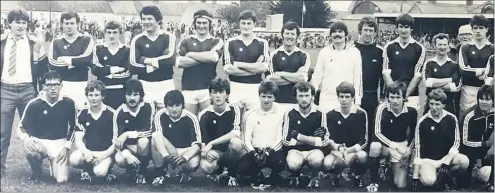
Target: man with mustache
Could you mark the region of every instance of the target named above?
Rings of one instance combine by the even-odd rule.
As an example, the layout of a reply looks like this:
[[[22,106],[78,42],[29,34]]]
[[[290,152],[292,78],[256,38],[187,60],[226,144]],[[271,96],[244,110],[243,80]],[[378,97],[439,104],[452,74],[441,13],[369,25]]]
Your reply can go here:
[[[142,83],[136,79],[130,79],[124,84],[125,98],[125,103],[120,106],[116,111],[113,118],[114,130],[117,134],[117,136],[114,142],[117,152],[115,155],[115,161],[118,166],[126,169],[126,175],[134,175],[135,184],[146,184],[147,167],[150,160],[150,139],[152,131],[152,125],[155,108],[152,103],[144,102],[145,95]]]
[[[116,109],[125,102],[125,95],[123,87],[125,83],[131,76],[128,70],[129,52],[129,47],[124,46],[120,41],[120,38],[122,34],[122,25],[118,22],[110,19],[105,25],[105,44],[96,46],[93,51],[93,64],[91,70],[93,74],[97,77],[97,79],[102,81],[106,87],[106,95],[103,100],[103,103],[110,106],[111,108]]]
[[[145,6],[139,13],[144,32],[133,37],[131,41],[129,60],[130,64],[129,69],[132,74],[137,74],[138,78],[141,82],[146,93],[146,97],[144,100],[152,103],[158,108],[164,108],[163,98],[168,91],[176,89],[172,79],[173,73],[173,67],[176,61],[176,36],[168,32],[161,30],[160,27],[163,17],[157,6]]]
[[[459,117],[464,117],[468,109],[476,105],[476,94],[480,86],[482,86],[486,77],[487,72],[486,69],[489,57],[494,54],[494,47],[488,40],[486,36],[489,22],[483,15],[476,15],[471,18],[470,24],[473,30],[474,38],[472,42],[461,46],[459,54],[459,63],[462,79],[461,95],[460,102],[460,110]]]
[[[444,109],[446,103],[447,97],[442,89],[436,88],[429,93],[427,102],[429,106],[429,112],[420,118],[414,132],[414,144],[415,150],[413,178],[411,186],[411,191],[422,191],[421,185],[433,191],[446,191],[455,184],[452,178],[455,174],[465,173],[470,161],[467,156],[459,152],[459,146],[461,142],[458,120],[454,114],[450,113]],[[432,186],[436,184],[439,187]],[[435,183],[439,180],[440,183]]]
[[[325,47],[320,51],[314,71],[312,75],[311,82],[316,89],[321,91],[319,99],[319,107],[323,112],[327,112],[335,108],[339,107],[339,103],[338,96],[335,89],[340,83],[346,81],[353,84],[356,92],[355,95],[355,104],[361,104],[362,92],[362,64],[361,55],[358,49],[352,46],[347,45],[346,41],[346,37],[349,33],[346,24],[340,21],[333,23],[330,27],[330,34],[332,38],[332,43],[328,46]]]
[[[380,179],[379,175],[380,157],[386,157],[391,164],[390,170],[393,175],[393,181],[397,188],[402,189],[406,187],[406,178],[408,173],[409,159],[412,149],[415,128],[418,115],[416,109],[405,105],[405,95],[407,86],[404,82],[396,81],[386,89],[386,94],[387,102],[380,104],[377,108],[375,119],[374,138],[370,145],[369,156],[368,160],[370,176],[370,185],[366,188],[371,192],[378,192],[379,188],[378,184]]]
[[[321,169],[324,157],[324,151],[329,142],[329,133],[327,129],[325,113],[321,112],[313,102],[315,93],[315,89],[309,82],[299,82],[294,85],[292,95],[295,95],[298,104],[286,113],[284,117],[283,138],[284,152],[287,152],[286,162],[292,175],[290,185],[295,186],[300,186],[299,181],[306,180],[311,177],[311,181],[302,182],[301,185],[307,185],[309,187],[319,187],[319,178],[318,173]],[[308,175],[302,175],[301,170],[305,164],[310,166],[311,170]]]
[[[36,97],[38,90],[42,86],[40,80],[43,75],[47,70],[47,60],[45,50],[39,42],[33,37],[27,35],[26,33],[29,20],[29,15],[24,9],[15,9],[8,12],[5,22],[10,26],[11,30],[9,30],[0,37],[0,53],[2,57],[0,59],[0,72],[1,84],[0,89],[2,94],[0,98],[1,114],[0,139],[1,137],[0,152],[0,177],[6,173],[7,169],[5,165],[7,159],[8,151],[10,144],[13,127],[13,123],[17,109],[19,116],[23,113],[29,101]]]
[[[107,97],[106,92],[107,91],[103,82],[98,80],[94,80],[89,83],[85,90],[86,95],[88,99],[89,107],[81,110],[78,115],[74,141],[76,148],[71,154],[69,161],[71,166],[81,168],[81,180],[89,181],[90,183],[106,181],[110,182],[116,178],[112,171],[113,161],[113,156],[115,152],[115,146],[113,143],[114,136],[113,123],[114,109],[104,104],[104,98]]]
[[[493,132],[494,128],[494,111],[493,107],[494,101],[494,97],[493,88],[488,85],[482,85],[478,91],[477,96],[477,105],[469,111],[463,120],[462,129],[462,143],[460,147],[460,152],[468,156],[470,164],[462,180],[459,180],[463,188],[470,188],[471,184],[471,175],[473,168],[480,158],[482,161],[482,166],[488,167],[493,160],[488,160],[484,159],[486,153],[489,147],[486,141]]]
[[[80,22],[80,18],[77,12],[67,12],[61,14],[60,21],[63,32],[62,38],[56,38],[51,42],[48,55],[50,69],[59,72],[62,77],[64,87],[62,87],[61,94],[69,97],[75,101],[78,109],[82,109],[86,104],[87,100],[84,91],[87,84],[88,76],[88,69],[91,65],[92,55],[95,44],[93,37],[79,33],[78,29]]]
[[[206,145],[201,149],[201,159],[200,168],[206,173],[215,177],[215,180],[219,180],[228,175],[227,186],[238,186],[238,182],[236,178],[237,174],[236,162],[239,157],[239,153],[234,151],[244,145],[240,137],[240,131],[241,113],[238,106],[227,102],[230,91],[229,80],[217,77],[211,81],[209,85],[210,99],[212,105],[208,107],[199,114],[199,122],[203,141]],[[227,172],[223,171],[226,166]]]
[[[27,105],[17,128],[17,134],[22,142],[27,160],[31,167],[32,173],[28,180],[38,183],[42,175],[43,158],[48,158],[50,166],[50,173],[55,179],[57,183],[63,183],[67,182],[69,175],[69,153],[72,146],[76,124],[77,110],[73,100],[60,94],[62,83],[62,78],[56,71],[50,71],[45,74],[42,80],[44,93],[30,101]]]
[[[326,115],[326,126],[329,130],[331,153],[326,156],[323,161],[323,166],[326,171],[332,171],[338,176],[334,178],[333,185],[338,187],[340,184],[340,179],[341,175],[348,175],[348,177],[352,177],[354,181],[354,186],[358,187],[362,186],[361,176],[367,171],[367,157],[368,155],[365,149],[368,144],[368,117],[366,112],[358,106],[354,104],[355,91],[353,85],[347,82],[343,82],[335,89],[341,106],[329,111]],[[344,167],[348,167],[352,170],[350,174],[342,174]]]
[[[196,171],[200,163],[200,151],[203,145],[199,123],[195,115],[184,109],[184,97],[180,91],[176,90],[172,90],[167,93],[164,98],[164,103],[166,108],[157,111],[154,120],[155,130],[152,135],[152,142],[151,151],[155,166],[156,175],[153,184],[157,186],[162,185],[166,175],[166,171],[169,164],[182,169],[180,175],[180,183],[188,183],[191,179],[190,174]]]
[[[402,14],[397,17],[395,22],[399,36],[399,37],[392,41],[387,43],[384,47],[383,58],[384,63],[382,72],[384,81],[388,88],[395,81],[402,81],[408,85],[405,95],[406,104],[419,110],[419,99],[417,87],[418,84],[421,79],[421,70],[425,59],[426,49],[411,36],[414,25],[414,18],[408,14]]]
[[[245,112],[250,109],[256,108],[260,104],[258,92],[259,86],[262,79],[262,74],[268,70],[268,65],[270,61],[269,48],[268,42],[261,38],[256,37],[253,31],[257,18],[254,12],[248,10],[241,12],[238,19],[240,28],[240,34],[227,40],[224,47],[224,70],[229,76],[232,91],[230,96],[230,102],[238,104],[241,109]]]
[[[295,84],[299,82],[306,82],[308,78],[308,71],[310,67],[311,60],[308,54],[297,47],[297,40],[300,34],[300,30],[298,24],[289,20],[283,26],[281,32],[283,39],[283,45],[274,52],[271,59],[271,64],[269,67],[269,74],[265,79],[276,82],[279,88],[279,95],[274,102],[276,102],[287,111],[292,110],[297,101],[292,91]]]
[[[177,67],[184,69],[182,77],[182,92],[185,98],[185,109],[194,114],[197,114],[210,105],[208,85],[211,80],[216,77],[216,73],[217,63],[222,54],[223,40],[219,38],[215,38],[209,33],[212,29],[212,15],[205,10],[198,10],[194,15],[193,25],[195,29],[195,35],[182,39],[179,45]]]
[[[439,33],[433,37],[433,42],[435,45],[436,52],[436,56],[432,58],[425,62],[422,73],[423,81],[425,85],[426,89],[426,94],[430,92],[434,89],[439,88],[443,90],[447,96],[446,104],[445,109],[449,112],[455,114],[457,106],[455,106],[455,95],[460,89],[460,75],[458,67],[458,64],[448,57],[448,42],[449,40],[447,34]],[[426,104],[424,109],[425,115],[428,110],[430,105]]]

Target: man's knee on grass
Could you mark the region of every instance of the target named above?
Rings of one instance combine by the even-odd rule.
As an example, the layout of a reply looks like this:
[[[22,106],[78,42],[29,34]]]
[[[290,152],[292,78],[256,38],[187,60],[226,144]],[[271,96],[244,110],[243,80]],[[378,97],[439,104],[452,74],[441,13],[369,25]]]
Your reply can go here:
[[[477,174],[476,175],[477,178],[483,182],[486,183],[489,181],[490,173],[491,175],[492,170],[491,166],[484,166],[479,169]]]
[[[294,150],[290,150],[287,155],[286,160],[289,170],[294,171],[299,171],[301,168],[304,161],[304,158],[300,151]]]
[[[437,178],[437,168],[434,167],[431,163],[423,162],[421,164],[420,162],[419,173],[419,177],[420,181],[423,185],[428,187],[433,185],[436,182]]]
[[[324,158],[323,163],[323,169],[327,171],[330,171],[334,173],[340,173],[340,172],[345,166],[344,160],[341,159],[343,158],[339,158],[331,153]]]
[[[217,170],[219,166],[218,167],[218,162],[223,156],[216,150],[211,150],[207,152],[206,155],[201,157],[200,162],[200,166],[199,166],[205,173],[210,174]],[[212,158],[216,158],[217,159],[212,159]]]
[[[369,156],[372,157],[379,157],[381,155],[382,145],[381,143],[377,142],[372,142],[370,145]]]
[[[245,151],[246,151],[245,148],[244,143],[241,138],[236,137],[232,137],[234,138],[231,138],[229,142],[229,146],[230,150],[231,150],[237,153],[241,153]]]
[[[458,153],[454,158],[453,158],[451,163],[452,167],[451,169],[454,171],[465,171],[469,167],[470,161],[468,157],[466,155]]]
[[[194,156],[188,161],[183,165],[183,169],[190,173],[196,171],[200,164],[201,158],[202,157],[198,154]]]
[[[72,167],[76,167],[76,168],[81,166],[81,165],[85,163],[85,159],[83,154],[80,150],[76,150],[70,154],[69,158],[69,162]]]
[[[321,168],[323,162],[324,156],[322,151],[318,150],[313,150],[306,158],[309,165],[313,168],[317,169]]]
[[[357,152],[356,155],[356,160],[357,162],[362,164],[367,162],[368,155],[365,151],[361,150]]]
[[[98,164],[93,167],[93,171],[95,175],[95,176],[100,177],[105,177],[107,174],[112,162],[113,161],[111,157],[109,157],[105,159]]]

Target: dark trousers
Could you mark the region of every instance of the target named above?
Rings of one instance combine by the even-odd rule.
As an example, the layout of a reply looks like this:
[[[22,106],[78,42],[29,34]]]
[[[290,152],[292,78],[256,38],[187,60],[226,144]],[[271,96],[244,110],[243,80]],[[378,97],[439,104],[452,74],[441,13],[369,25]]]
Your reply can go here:
[[[1,121],[0,146],[1,168],[4,169],[6,161],[12,133],[13,121],[17,109],[19,116],[23,116],[22,115],[29,101],[36,97],[36,92],[34,87],[31,83],[21,84],[6,84],[2,83],[0,88],[1,96]]]
[[[368,144],[365,149],[368,150],[369,148],[369,144],[373,141],[374,133],[374,125],[376,109],[379,103],[378,98],[377,91],[364,91],[361,103],[361,108],[362,108],[366,111],[368,120]]]
[[[285,164],[286,157],[282,150],[281,152],[280,150],[273,153],[269,156],[267,158],[264,164],[260,165],[256,164],[254,157],[249,153],[245,154],[238,163],[238,172],[240,176],[255,177],[262,171],[260,170],[266,167],[272,169],[271,176],[271,177],[275,177],[277,175],[285,169],[286,163]]]
[[[125,92],[123,88],[121,89],[107,89],[106,92],[105,97],[103,101],[103,103],[115,110],[122,104],[125,102]]]

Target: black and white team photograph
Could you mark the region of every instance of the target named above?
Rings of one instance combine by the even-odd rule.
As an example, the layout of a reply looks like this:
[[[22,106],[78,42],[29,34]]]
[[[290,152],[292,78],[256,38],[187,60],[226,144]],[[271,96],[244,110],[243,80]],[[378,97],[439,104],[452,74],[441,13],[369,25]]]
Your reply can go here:
[[[245,0],[229,1],[207,0],[157,1],[14,1],[1,1],[0,48],[0,192],[266,192],[494,192],[494,126],[495,122],[494,69],[494,2],[490,0],[386,0],[382,1],[366,0],[267,0],[263,1]]]

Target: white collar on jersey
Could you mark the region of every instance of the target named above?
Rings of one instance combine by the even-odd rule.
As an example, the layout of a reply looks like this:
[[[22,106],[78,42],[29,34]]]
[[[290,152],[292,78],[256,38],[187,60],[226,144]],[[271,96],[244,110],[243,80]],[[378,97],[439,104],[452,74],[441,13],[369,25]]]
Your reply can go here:
[[[440,118],[438,120],[434,118],[433,117],[431,114],[431,109],[429,112],[428,110],[427,117],[431,119],[437,123],[438,123],[445,117],[449,114],[449,112],[445,110],[442,110],[442,114]]]
[[[81,36],[85,36],[85,35],[78,32],[76,32],[74,40],[71,41],[66,38],[68,37],[64,34],[63,33],[62,38],[71,43],[73,43],[77,38]]]
[[[387,103],[387,109],[390,113],[391,112],[397,117],[402,114],[404,113],[408,113],[408,108],[404,102],[402,110],[399,114],[395,114],[392,110],[391,105],[390,107],[390,103]]]
[[[135,117],[139,112],[142,106],[143,107],[145,103],[146,102],[141,102],[138,106],[136,112],[134,112],[130,111],[129,106],[128,108],[127,104],[122,104],[123,106],[122,111],[125,112],[129,113],[130,114]]]
[[[429,60],[432,61],[433,61],[439,64],[439,62],[437,56],[434,56],[434,57]],[[447,55],[446,62],[452,62],[453,60],[449,57]]]
[[[305,118],[311,114],[311,113],[316,112],[319,110],[317,105],[316,105],[313,103],[312,103],[310,108],[311,108],[309,113],[307,115],[303,115],[300,108],[298,104],[294,104],[294,105],[293,109],[298,112],[299,112],[301,116]]]
[[[124,44],[120,43],[122,42],[119,42],[118,47],[119,49],[125,46],[124,45]],[[108,48],[108,43],[104,43],[103,46]]]
[[[51,107],[55,106],[58,102],[63,100],[63,97],[61,93],[59,93],[59,95],[57,99],[58,100],[53,103],[54,104],[49,103],[46,97],[46,91],[43,91],[39,93],[39,98],[43,101],[45,102]]]
[[[409,37],[408,43],[414,43],[417,41],[415,40],[411,37]],[[399,37],[395,39],[392,41],[399,43],[400,43],[400,38]]]
[[[99,119],[104,111],[107,110],[107,105],[103,104],[102,105],[102,106],[99,112],[95,112],[95,113],[92,112],[90,107],[88,105],[87,110],[88,110],[87,113],[88,114],[92,116],[95,120]]]
[[[281,51],[286,53],[287,55],[291,55],[292,53],[300,51],[300,48],[296,46],[292,51],[293,52],[289,52],[286,50],[284,45],[280,46],[278,49],[277,47],[277,51]]]
[[[230,111],[231,109],[231,104],[227,103],[226,102],[226,106],[224,110],[225,111],[223,111],[219,113],[215,111],[213,105],[208,106],[206,109],[206,111],[209,111],[214,113],[219,116],[221,116],[226,112]],[[199,113],[202,114],[204,113]]]

